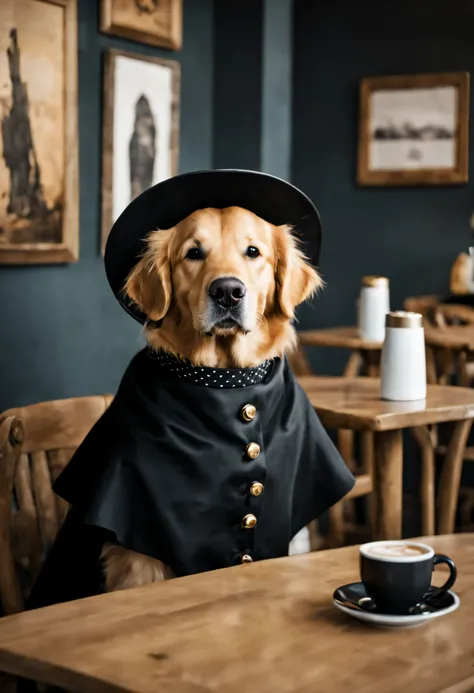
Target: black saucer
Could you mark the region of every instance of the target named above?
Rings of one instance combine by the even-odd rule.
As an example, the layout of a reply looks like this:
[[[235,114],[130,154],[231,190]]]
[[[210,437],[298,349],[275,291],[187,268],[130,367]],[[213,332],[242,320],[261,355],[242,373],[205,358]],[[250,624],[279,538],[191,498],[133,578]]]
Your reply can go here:
[[[384,615],[383,612],[378,611],[374,602],[367,594],[364,586],[362,582],[355,582],[340,587],[336,589],[333,595],[334,601],[346,608],[361,612]],[[456,599],[452,592],[448,591],[430,599],[429,594],[421,603],[410,609],[409,616],[434,614],[452,607],[455,603]]]

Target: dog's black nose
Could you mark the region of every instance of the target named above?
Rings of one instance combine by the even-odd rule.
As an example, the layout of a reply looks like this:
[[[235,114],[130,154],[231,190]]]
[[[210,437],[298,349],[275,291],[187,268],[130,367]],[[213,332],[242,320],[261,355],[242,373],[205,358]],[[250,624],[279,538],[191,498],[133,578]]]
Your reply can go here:
[[[245,295],[246,291],[246,288],[242,281],[234,277],[224,277],[214,280],[209,287],[209,294],[216,303],[227,308],[232,307],[237,305]]]

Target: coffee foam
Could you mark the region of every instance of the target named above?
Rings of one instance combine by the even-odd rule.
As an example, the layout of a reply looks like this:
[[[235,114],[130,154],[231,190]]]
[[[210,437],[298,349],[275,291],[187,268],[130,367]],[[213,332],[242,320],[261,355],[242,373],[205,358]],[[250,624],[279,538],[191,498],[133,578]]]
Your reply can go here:
[[[387,557],[412,557],[429,553],[427,550],[420,546],[409,544],[378,544],[380,545],[375,545],[367,549],[367,554],[376,556]]]
[[[399,562],[407,562],[423,560],[434,555],[433,549],[427,545],[409,541],[387,541],[371,542],[360,547],[360,551],[362,555],[375,560]]]

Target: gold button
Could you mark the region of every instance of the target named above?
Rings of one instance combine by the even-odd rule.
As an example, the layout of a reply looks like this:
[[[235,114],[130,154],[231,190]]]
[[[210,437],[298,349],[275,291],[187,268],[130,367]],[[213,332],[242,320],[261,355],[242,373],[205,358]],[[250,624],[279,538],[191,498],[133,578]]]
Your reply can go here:
[[[250,487],[250,491],[251,495],[255,496],[259,496],[263,493],[264,487],[262,483],[258,482],[253,482]]]
[[[255,406],[250,404],[246,404],[242,409],[241,413],[242,419],[246,422],[250,422],[255,418],[256,414],[256,410]]]
[[[256,443],[249,443],[246,448],[246,453],[249,458],[253,460],[257,458],[259,456],[260,452],[260,446]]]
[[[242,528],[246,529],[250,529],[254,527],[257,523],[257,518],[252,514],[248,514],[243,518],[242,523]]]
[[[241,557],[241,562],[244,564],[253,562],[253,558],[249,555],[247,554],[243,554]]]

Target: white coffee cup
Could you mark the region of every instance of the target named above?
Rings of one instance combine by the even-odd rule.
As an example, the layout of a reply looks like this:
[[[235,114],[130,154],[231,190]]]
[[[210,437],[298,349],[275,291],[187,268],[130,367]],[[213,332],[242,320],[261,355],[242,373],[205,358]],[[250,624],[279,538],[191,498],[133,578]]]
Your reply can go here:
[[[358,304],[358,326],[359,336],[366,341],[371,342],[383,342],[385,335],[385,316],[390,310],[389,287],[389,282],[388,278],[380,276],[367,276],[362,278],[362,284]]]
[[[390,312],[386,317],[386,331],[381,358],[381,398],[386,400],[405,401],[422,400],[426,398],[426,362],[424,333],[421,314],[402,311]]]

